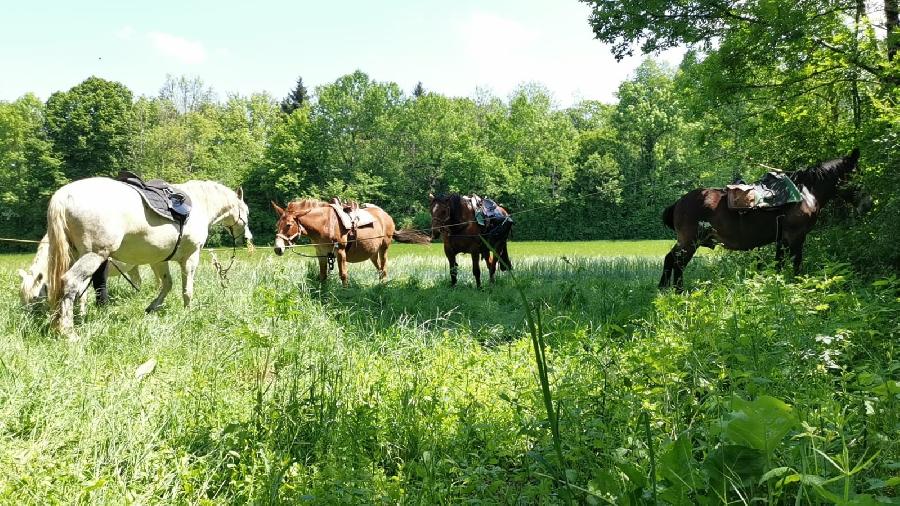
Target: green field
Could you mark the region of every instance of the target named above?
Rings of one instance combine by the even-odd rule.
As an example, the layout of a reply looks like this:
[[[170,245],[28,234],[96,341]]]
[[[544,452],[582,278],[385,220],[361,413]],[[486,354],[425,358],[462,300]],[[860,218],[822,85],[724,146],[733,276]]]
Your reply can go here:
[[[497,284],[476,291],[467,260],[460,257],[460,286],[451,290],[441,246],[392,246],[388,282],[380,285],[370,263],[351,267],[351,288],[342,289],[333,274],[326,288],[318,286],[314,261],[289,254],[279,259],[264,248],[239,258],[222,289],[205,252],[191,309],[183,309],[175,289],[161,312],[146,317],[142,310],[154,295],[146,269],[144,290],[136,294],[118,277],[111,281],[112,306],[91,311],[77,327],[82,340],[70,344],[47,331],[45,318],[19,308],[15,268],[28,265],[28,255],[0,256],[0,388],[0,502],[12,504],[94,503],[105,504],[309,503],[318,504],[551,503],[634,504],[657,501],[679,504],[734,502],[873,504],[867,500],[896,495],[900,462],[900,382],[898,280],[861,280],[844,265],[815,266],[814,252],[808,276],[787,279],[768,270],[758,272],[752,255],[731,254],[700,257],[688,268],[688,294],[658,293],[656,284],[669,241],[511,244],[515,277],[499,272]],[[542,390],[533,344],[544,342],[548,387]],[[540,316],[539,336],[532,335],[524,321],[526,306]],[[150,374],[137,379],[136,369],[152,358],[158,363]]]

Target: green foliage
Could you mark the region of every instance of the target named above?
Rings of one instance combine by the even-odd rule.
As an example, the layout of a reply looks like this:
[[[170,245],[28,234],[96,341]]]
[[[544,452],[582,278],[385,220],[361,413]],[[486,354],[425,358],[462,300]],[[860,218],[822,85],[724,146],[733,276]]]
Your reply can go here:
[[[65,175],[70,180],[96,176],[115,176],[120,169],[128,169],[134,135],[132,93],[123,84],[95,77],[91,77],[66,92],[55,92],[46,102],[46,125],[55,152],[63,163],[62,168]]]
[[[390,281],[380,284],[370,264],[351,265],[351,290],[317,284],[315,262],[298,257],[238,256],[228,289],[220,289],[205,253],[197,280],[195,307],[184,311],[177,302],[156,317],[141,312],[153,289],[134,294],[124,282],[111,280],[113,306],[91,311],[82,324],[82,342],[66,346],[42,334],[43,319],[22,313],[13,292],[0,295],[0,373],[0,502],[47,503],[77,497],[86,502],[338,503],[427,502],[645,504],[655,495],[660,503],[687,505],[729,502],[870,504],[896,497],[900,446],[894,437],[900,420],[896,339],[900,310],[897,279],[866,283],[845,265],[816,263],[810,275],[789,282],[772,272],[755,273],[752,255],[702,256],[691,265],[692,292],[680,295],[655,291],[665,243],[511,243],[516,280],[501,273],[496,284],[473,297],[471,276],[463,271],[460,287],[450,291],[441,246],[391,246]],[[0,282],[13,284],[14,267],[28,263],[27,256],[1,257]],[[159,363],[151,374],[136,379],[135,369],[152,357]],[[533,328],[523,321],[524,307],[535,307]],[[636,256],[596,256],[607,250]]]
[[[29,94],[11,103],[0,102],[0,236],[16,238],[39,239],[44,230],[46,206],[53,191],[65,182],[60,162],[54,155],[51,143],[44,130],[45,106],[33,95]]]

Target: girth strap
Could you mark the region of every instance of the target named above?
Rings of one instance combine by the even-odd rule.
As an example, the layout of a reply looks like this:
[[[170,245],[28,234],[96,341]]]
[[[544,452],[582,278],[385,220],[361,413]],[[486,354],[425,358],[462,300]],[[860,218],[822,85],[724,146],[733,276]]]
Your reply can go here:
[[[178,225],[178,236],[175,245],[173,249],[170,253],[164,260],[164,262],[169,261],[174,255],[176,253],[181,241],[183,234],[183,230],[184,220],[175,220]]]

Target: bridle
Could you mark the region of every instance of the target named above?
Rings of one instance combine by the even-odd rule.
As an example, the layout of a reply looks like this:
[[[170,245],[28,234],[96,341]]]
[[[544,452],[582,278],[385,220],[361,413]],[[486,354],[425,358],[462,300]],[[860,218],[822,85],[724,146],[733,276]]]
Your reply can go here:
[[[308,210],[307,213],[293,215],[294,224],[298,227],[297,232],[289,236],[286,235],[280,232],[276,233],[275,237],[285,242],[285,246],[288,247],[294,246],[294,240],[308,233],[303,225],[299,222],[299,218],[310,212]],[[335,251],[338,249],[338,243],[333,243],[333,249],[325,255],[309,255],[291,250],[295,255],[310,258],[327,258],[328,266],[328,271],[333,271],[335,265],[336,257]]]

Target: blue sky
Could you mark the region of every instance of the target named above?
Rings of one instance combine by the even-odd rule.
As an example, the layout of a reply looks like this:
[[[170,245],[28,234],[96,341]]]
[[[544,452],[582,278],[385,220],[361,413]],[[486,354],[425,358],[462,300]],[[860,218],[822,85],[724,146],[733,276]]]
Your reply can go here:
[[[594,39],[587,22],[589,9],[575,0],[499,0],[306,2],[281,0],[260,0],[249,2],[197,1],[10,0],[3,10],[3,28],[0,33],[0,100],[12,100],[30,91],[45,99],[54,91],[67,89],[91,75],[123,82],[137,95],[156,95],[167,74],[198,76],[222,98],[228,94],[267,91],[279,98],[287,93],[299,75],[310,89],[360,68],[378,81],[395,81],[408,93],[419,80],[427,89],[454,96],[472,96],[477,88],[484,88],[504,98],[520,82],[537,81],[551,89],[558,104],[566,106],[580,98],[613,101],[616,87],[637,67],[639,57],[616,63],[605,46]],[[678,63],[680,51],[662,55],[663,60]]]

